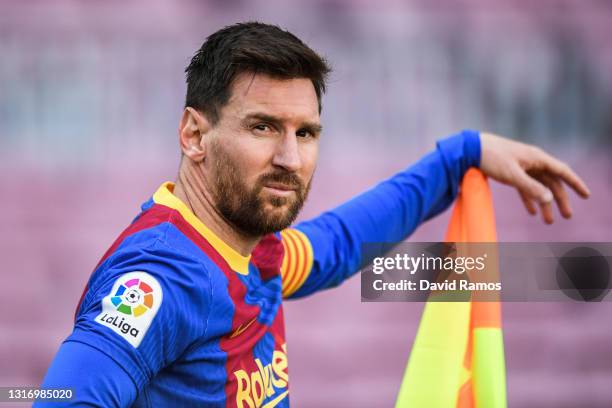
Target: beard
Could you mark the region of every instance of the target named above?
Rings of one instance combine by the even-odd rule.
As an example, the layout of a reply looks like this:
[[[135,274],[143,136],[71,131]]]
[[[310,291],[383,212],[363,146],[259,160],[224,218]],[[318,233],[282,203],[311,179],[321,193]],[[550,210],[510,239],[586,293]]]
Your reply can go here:
[[[253,186],[249,187],[241,179],[239,169],[235,162],[230,158],[219,144],[213,142],[212,147],[216,174],[214,179],[215,187],[214,195],[215,205],[222,216],[239,231],[248,236],[263,236],[289,227],[296,218],[304,203],[310,190],[312,179],[305,185],[296,174],[282,169],[277,169],[259,177]],[[265,185],[272,182],[281,184],[293,189],[294,193],[288,196],[267,196],[263,191]]]

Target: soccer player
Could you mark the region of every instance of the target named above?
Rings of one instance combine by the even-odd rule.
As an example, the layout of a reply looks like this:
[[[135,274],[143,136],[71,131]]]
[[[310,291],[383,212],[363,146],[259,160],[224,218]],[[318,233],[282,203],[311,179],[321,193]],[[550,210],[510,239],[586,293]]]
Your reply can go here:
[[[564,218],[572,216],[564,183],[586,198],[590,191],[568,166],[537,148],[485,133],[467,130],[437,142],[437,148],[410,167],[342,205],[315,218],[290,227],[307,196],[315,169],[321,132],[320,115],[328,67],[324,60],[294,35],[275,26],[255,22],[232,25],[210,35],[187,68],[187,96],[178,136],[182,157],[176,182],[165,182],[142,207],[142,211],[112,245],[93,271],[76,310],[74,329],[60,347],[41,386],[74,389],[75,399],[63,405],[162,407],[167,406],[238,407],[289,407],[289,386],[282,303],[283,299],[296,299],[339,284],[372,260],[360,252],[362,242],[396,242],[405,239],[419,224],[445,210],[455,198],[462,177],[469,167],[479,167],[487,176],[517,188],[529,212],[534,214],[539,204],[545,222],[552,222],[552,203],[555,199]]]

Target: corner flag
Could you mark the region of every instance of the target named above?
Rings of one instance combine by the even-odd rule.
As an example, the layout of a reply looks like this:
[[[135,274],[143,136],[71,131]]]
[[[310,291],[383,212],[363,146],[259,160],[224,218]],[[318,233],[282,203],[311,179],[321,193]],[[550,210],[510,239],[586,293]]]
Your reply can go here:
[[[477,407],[506,408],[505,368],[501,322],[500,302],[445,302],[429,300],[425,306],[418,331],[400,389],[395,408],[472,408]],[[459,196],[454,207],[445,238],[445,242],[496,242],[494,213],[492,199],[486,178],[479,170],[472,168],[464,175]]]

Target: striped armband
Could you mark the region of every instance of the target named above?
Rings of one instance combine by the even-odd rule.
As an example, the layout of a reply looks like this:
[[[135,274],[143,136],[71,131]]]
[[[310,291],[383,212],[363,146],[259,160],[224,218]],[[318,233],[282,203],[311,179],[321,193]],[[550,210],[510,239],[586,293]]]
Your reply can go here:
[[[281,240],[284,250],[284,255],[281,268],[282,284],[282,294],[285,299],[294,293],[303,285],[311,271],[313,262],[313,252],[311,244],[307,236],[302,232],[296,229],[286,229],[280,232]]]

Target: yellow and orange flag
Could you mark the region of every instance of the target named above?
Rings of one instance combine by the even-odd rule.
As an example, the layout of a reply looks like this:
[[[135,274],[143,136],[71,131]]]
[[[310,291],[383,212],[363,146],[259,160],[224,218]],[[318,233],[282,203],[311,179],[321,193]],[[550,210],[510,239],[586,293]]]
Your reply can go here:
[[[496,301],[480,302],[475,301],[457,302],[440,302],[431,298],[426,304],[397,399],[396,408],[454,408],[470,408],[475,407],[498,408],[506,407],[506,383],[500,303]],[[496,235],[494,213],[491,193],[485,176],[478,169],[470,169],[464,176],[459,195],[454,208],[445,238],[445,242],[496,242]]]

